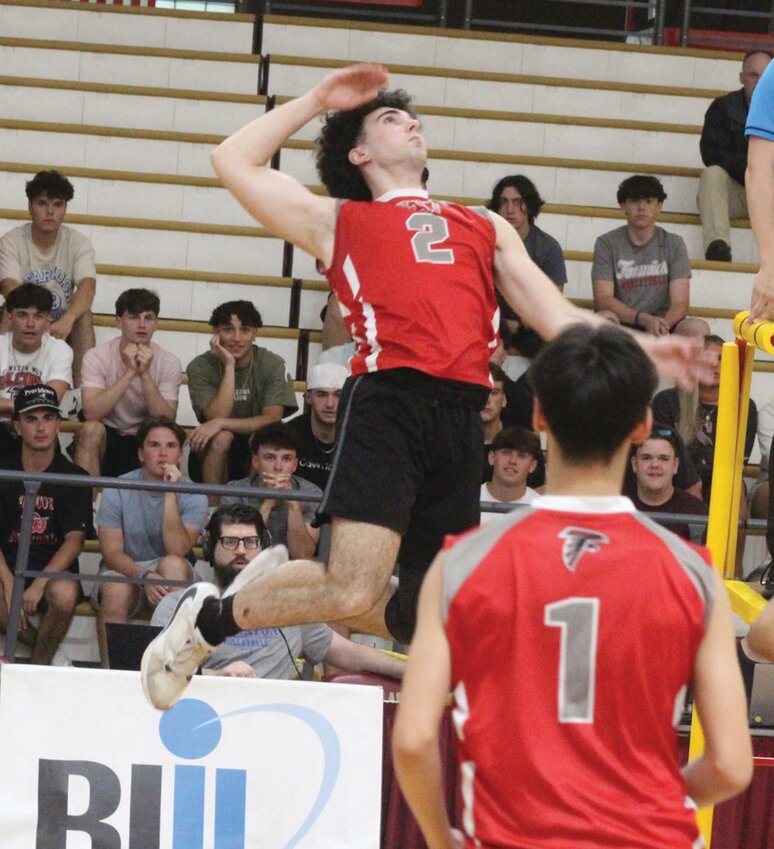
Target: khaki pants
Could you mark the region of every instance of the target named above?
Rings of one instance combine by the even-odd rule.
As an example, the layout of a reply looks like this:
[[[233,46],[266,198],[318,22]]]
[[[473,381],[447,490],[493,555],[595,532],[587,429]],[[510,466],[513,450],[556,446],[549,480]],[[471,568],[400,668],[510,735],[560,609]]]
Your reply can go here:
[[[727,172],[719,166],[710,166],[701,173],[697,201],[700,213],[703,232],[703,244],[705,252],[710,243],[716,240],[721,240],[731,246],[731,235],[730,218],[748,217],[745,189],[729,176]]]

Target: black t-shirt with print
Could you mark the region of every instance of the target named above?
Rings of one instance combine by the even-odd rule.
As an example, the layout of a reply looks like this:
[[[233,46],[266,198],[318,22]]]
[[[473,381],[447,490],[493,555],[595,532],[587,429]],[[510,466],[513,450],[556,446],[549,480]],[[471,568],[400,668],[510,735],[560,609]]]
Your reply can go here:
[[[50,483],[43,481],[35,498],[29,564],[33,568],[44,568],[63,543],[66,534],[73,531],[82,531],[87,537],[93,533],[92,489],[88,487],[76,487]],[[16,559],[24,499],[24,486],[21,482],[0,480],[0,547],[9,567],[13,570]],[[85,470],[57,453],[45,472],[89,476]],[[20,455],[0,458],[0,468],[21,471],[22,465]],[[79,571],[77,558],[69,567],[70,571]]]

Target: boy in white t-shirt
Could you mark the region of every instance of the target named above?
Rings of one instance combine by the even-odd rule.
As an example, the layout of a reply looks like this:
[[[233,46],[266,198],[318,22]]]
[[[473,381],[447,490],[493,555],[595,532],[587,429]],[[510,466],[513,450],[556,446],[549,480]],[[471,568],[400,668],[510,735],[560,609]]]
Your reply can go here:
[[[0,335],[0,451],[18,449],[18,439],[10,426],[15,396],[22,387],[45,383],[54,389],[60,402],[64,394],[72,385],[73,350],[64,342],[48,334],[53,298],[48,289],[27,282],[9,292],[5,306],[11,327],[10,331]]]
[[[541,451],[539,438],[536,433],[517,426],[513,426],[504,429],[497,434],[492,442],[488,457],[493,470],[493,476],[490,482],[482,484],[480,498],[481,502],[492,502],[513,504],[528,503],[534,500],[538,493],[527,485],[527,480],[530,474],[535,471]],[[488,512],[482,512],[481,519],[482,525],[502,514]]]
[[[96,274],[93,246],[87,237],[62,223],[75,190],[69,180],[55,170],[40,171],[26,186],[30,222],[10,230],[0,238],[0,293],[6,298],[13,289],[24,283],[33,283],[50,291],[53,298],[51,336],[66,341],[73,347],[75,386],[80,384],[80,365],[85,352],[96,344],[91,311],[96,285]]]

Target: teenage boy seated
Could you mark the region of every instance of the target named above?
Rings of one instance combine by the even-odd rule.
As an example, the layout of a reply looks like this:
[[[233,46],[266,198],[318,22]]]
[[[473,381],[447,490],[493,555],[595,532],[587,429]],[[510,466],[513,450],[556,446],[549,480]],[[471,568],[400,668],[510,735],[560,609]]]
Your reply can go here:
[[[78,386],[83,355],[96,343],[91,310],[96,288],[96,274],[93,246],[87,237],[63,223],[74,190],[70,181],[56,170],[46,170],[37,173],[25,186],[30,222],[11,229],[0,238],[0,292],[6,299],[13,289],[24,283],[34,284],[50,291],[53,299],[51,335],[70,344],[74,353],[73,372]]]
[[[257,330],[263,326],[260,314],[250,301],[233,301],[218,305],[208,320],[214,331],[209,350],[193,359],[187,367],[188,385],[192,406],[200,424],[189,438],[194,463],[200,462],[202,481],[209,483],[222,483],[245,474],[249,459],[248,437],[259,427],[293,413],[298,409],[291,377],[282,358],[266,349],[254,344]]]
[[[44,481],[36,494],[28,564],[29,569],[58,573],[79,571],[78,558],[82,551],[85,538],[92,531],[92,490],[88,487],[71,487]],[[42,384],[21,388],[14,401],[14,425],[20,437],[22,451],[15,455],[0,455],[0,468],[31,473],[41,472],[85,476],[85,471],[68,460],[56,449],[60,425],[59,398],[52,387]],[[80,584],[73,579],[25,578],[22,602],[20,640],[32,645],[31,663],[50,665],[69,627],[75,607],[81,597]],[[22,481],[0,481],[0,628],[7,630],[25,495]],[[37,614],[41,616],[36,630],[29,618]]]
[[[318,487],[296,474],[300,441],[296,432],[285,423],[278,422],[264,426],[255,432],[250,439],[251,463],[251,474],[247,477],[230,482],[228,486],[257,487],[277,490],[305,492],[321,498],[322,492]],[[317,506],[316,502],[266,498],[262,499],[237,496],[224,496],[221,504],[242,503],[252,505],[258,509],[267,527],[273,545],[281,544],[286,546],[292,559],[310,558],[314,556],[319,538],[319,530],[312,526]]]
[[[674,479],[679,467],[680,439],[671,428],[657,425],[646,440],[632,451],[631,464],[637,482],[625,484],[623,493],[631,499],[638,510],[648,512],[698,515],[707,516],[707,508],[703,500],[674,486]],[[663,526],[690,541],[691,535],[689,525],[684,522],[665,522]]]
[[[82,373],[82,401],[85,423],[78,437],[74,460],[94,475],[118,476],[139,467],[136,432],[141,422],[148,417],[163,416],[175,420],[182,369],[180,359],[151,340],[157,328],[160,300],[155,292],[140,288],[125,290],[115,302],[116,324],[120,331],[119,336],[88,351],[84,357]]]
[[[103,664],[107,662],[105,622],[125,623],[147,606],[153,607],[174,587],[162,583],[162,579],[191,581],[194,574],[192,549],[204,526],[207,512],[207,496],[196,494],[105,488],[95,521],[102,550],[101,574],[148,580],[145,584],[110,582],[96,583],[92,598],[98,609],[98,633]],[[185,437],[184,429],[164,416],[144,420],[137,432],[139,467],[118,479],[175,482],[186,481],[179,468]]]
[[[19,444],[18,438],[10,423],[14,408],[14,398],[21,388],[45,383],[54,390],[60,403],[65,393],[72,386],[72,371],[73,351],[67,344],[49,334],[53,297],[47,289],[28,282],[13,289],[6,298],[5,309],[11,329],[0,336],[0,453],[18,451]]]
[[[657,221],[667,196],[660,181],[652,175],[634,175],[623,181],[618,188],[617,200],[626,219],[626,224],[603,234],[597,239],[594,248],[592,271],[592,285],[595,311],[613,322],[639,328],[656,336],[672,333],[693,336],[705,335],[710,329],[703,319],[688,317],[691,269],[686,245],[681,237],[658,226]]]
[[[528,478],[536,469],[542,452],[538,435],[516,425],[502,430],[493,439],[488,457],[492,470],[492,480],[481,485],[480,502],[492,502],[512,504],[522,504],[531,503],[539,494],[527,485]],[[481,520],[482,525],[501,514],[482,511]]]

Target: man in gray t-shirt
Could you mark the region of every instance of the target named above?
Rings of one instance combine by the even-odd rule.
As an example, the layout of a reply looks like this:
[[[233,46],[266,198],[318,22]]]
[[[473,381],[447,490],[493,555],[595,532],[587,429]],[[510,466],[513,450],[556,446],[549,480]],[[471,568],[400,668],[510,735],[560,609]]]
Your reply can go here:
[[[709,326],[701,319],[688,317],[691,269],[686,246],[681,237],[656,225],[666,195],[660,181],[651,175],[633,175],[620,184],[616,198],[627,220],[626,225],[601,235],[595,242],[592,271],[592,282],[595,310],[601,315],[616,323],[636,327],[656,336],[674,332],[682,335],[703,336],[710,332]]]
[[[344,671],[357,672],[370,672],[397,678],[402,678],[404,662],[367,646],[353,643],[323,624],[310,624],[301,626],[247,630],[228,638],[215,648],[204,664],[204,673],[236,677],[291,679],[302,676],[297,660],[302,659],[314,666],[325,661]],[[255,508],[245,504],[233,503],[216,509],[208,524],[203,547],[213,569],[215,586],[222,592],[227,590],[237,576],[261,550],[266,542],[264,522]],[[151,624],[165,626],[171,619],[182,590],[165,596],[154,611]]]
[[[250,438],[251,466],[251,476],[229,482],[228,486],[255,487],[291,491],[308,492],[320,498],[323,493],[317,486],[294,474],[297,468],[300,443],[297,433],[285,423],[278,422],[259,428]],[[281,544],[287,546],[291,559],[302,559],[314,556],[319,538],[319,530],[312,526],[318,502],[252,498],[245,496],[225,496],[220,500],[223,505],[238,503],[251,504],[259,510],[271,537],[272,545]]]

